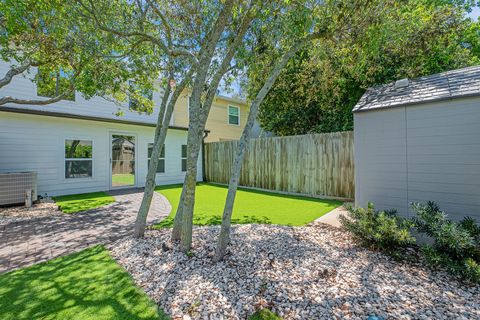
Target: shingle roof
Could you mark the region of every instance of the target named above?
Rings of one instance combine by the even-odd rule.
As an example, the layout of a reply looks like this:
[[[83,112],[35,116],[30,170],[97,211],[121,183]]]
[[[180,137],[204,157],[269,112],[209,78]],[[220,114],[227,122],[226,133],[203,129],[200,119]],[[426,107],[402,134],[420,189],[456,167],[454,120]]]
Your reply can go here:
[[[395,88],[395,83],[377,86],[369,88],[362,97],[354,108],[353,112],[365,111],[375,109],[386,108],[449,99],[461,97],[480,95],[480,65],[445,72],[429,76],[409,80],[408,86],[400,88]]]

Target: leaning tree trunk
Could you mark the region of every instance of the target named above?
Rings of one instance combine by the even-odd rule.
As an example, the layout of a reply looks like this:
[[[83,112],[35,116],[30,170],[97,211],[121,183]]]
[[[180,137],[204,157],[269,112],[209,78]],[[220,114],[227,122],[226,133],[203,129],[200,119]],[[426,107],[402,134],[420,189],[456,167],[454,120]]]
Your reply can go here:
[[[312,37],[308,37],[298,42],[284,54],[274,68],[254,100],[251,105],[247,122],[240,139],[238,145],[230,177],[228,191],[223,213],[221,228],[214,257],[214,261],[218,261],[222,259],[225,254],[227,246],[230,240],[230,232],[231,220],[236,193],[238,187],[241,169],[247,143],[250,137],[253,125],[258,113],[259,108],[265,97],[275,82],[282,70],[288,62],[291,57],[306,44]]]
[[[169,123],[170,123],[174,108],[177,100],[189,81],[193,73],[193,67],[181,82],[175,89],[170,98],[170,91],[169,80],[166,88],[159,112],[155,134],[154,143],[147,175],[143,199],[136,218],[134,233],[134,237],[143,237],[145,230],[147,218],[153,196],[155,186],[156,170],[158,163],[159,157],[166,139]]]
[[[200,128],[197,128],[192,136],[192,143],[189,142],[190,150],[187,149],[187,173],[185,180],[185,190],[182,211],[181,240],[181,250],[185,252],[191,249],[193,225],[193,213],[194,209],[197,174],[197,166],[200,150],[201,143],[203,135],[202,136],[204,126],[200,126]]]
[[[183,192],[183,202],[180,203],[177,212],[178,217],[172,233],[172,241],[180,234],[181,246],[182,251],[187,252],[191,247],[192,240],[193,214],[195,197],[197,166],[203,135],[210,109],[212,104],[220,82],[223,76],[227,71],[235,54],[245,35],[253,18],[251,14],[247,12],[220,66],[214,75],[208,87],[206,98],[201,108],[201,94],[204,90],[205,82],[208,72],[210,63],[215,53],[215,45],[220,38],[223,29],[226,23],[226,15],[219,19],[218,28],[215,28],[215,35],[210,38],[211,42],[207,47],[202,58],[192,92],[192,100],[193,104],[190,109],[190,122],[187,146],[187,170]],[[231,10],[232,2],[227,2],[227,6]]]
[[[162,99],[157,120],[157,124],[154,136],[154,143],[150,163],[148,169],[145,186],[143,198],[136,218],[134,232],[134,236],[138,238],[144,236],[147,217],[153,196],[153,191],[155,186],[156,170],[158,163],[158,159],[164,144],[167,129],[164,125],[166,107],[170,96],[171,90],[168,82]]]
[[[176,211],[172,232],[172,241],[179,241],[181,238],[181,230],[183,215],[183,206],[185,190],[186,189],[185,184],[184,184],[182,188],[182,191],[178,206]]]

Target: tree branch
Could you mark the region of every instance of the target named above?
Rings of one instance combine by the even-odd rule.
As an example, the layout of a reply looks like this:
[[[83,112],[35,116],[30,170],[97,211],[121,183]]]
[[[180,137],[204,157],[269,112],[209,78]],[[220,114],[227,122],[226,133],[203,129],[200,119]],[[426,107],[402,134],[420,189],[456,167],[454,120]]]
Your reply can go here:
[[[270,73],[256,97],[251,104],[247,122],[244,128],[236,151],[229,181],[228,192],[223,211],[221,228],[214,257],[215,262],[220,261],[224,257],[227,246],[230,240],[230,234],[231,218],[236,194],[239,182],[241,168],[244,157],[246,146],[251,134],[252,128],[258,113],[259,108],[267,94],[275,82],[282,70],[293,56],[310,41],[314,39],[319,38],[327,33],[323,31],[313,33],[294,43],[290,49],[283,54]]]
[[[249,12],[244,18],[230,46],[228,47],[227,52],[219,68],[213,77],[206,96],[205,105],[210,107],[216,94],[217,88],[222,78],[225,74],[229,70],[231,61],[237,51],[238,46],[240,45],[245,35],[248,30],[253,17]],[[202,110],[202,118],[205,119],[208,117],[209,111],[207,107],[206,110]]]
[[[168,23],[165,17],[160,11],[158,7],[150,0],[146,0],[147,2],[152,8],[155,14],[159,17],[161,21],[163,26],[164,26],[167,37],[167,39],[169,46],[172,46],[172,36],[171,27]]]
[[[33,66],[38,64],[32,62],[28,62],[15,68],[11,68],[1,80],[0,78],[0,88],[4,87],[12,81],[13,77],[22,73],[32,66]]]
[[[75,80],[81,72],[84,66],[80,65],[70,80],[70,84],[69,89],[62,93],[56,96],[49,99],[44,100],[32,99],[26,99],[16,98],[9,96],[5,96],[0,99],[0,106],[7,104],[7,103],[36,105],[45,105],[54,103],[59,101],[63,99],[73,92],[75,92],[75,88],[74,83]],[[30,64],[33,65],[35,64]]]
[[[67,96],[73,91],[69,90],[55,97],[50,98],[45,100],[25,99],[14,98],[10,96],[7,96],[0,98],[0,106],[4,105],[8,103],[20,104],[39,105],[46,105],[51,104],[57,102],[61,100]]]
[[[95,6],[92,0],[89,0],[91,8],[87,7],[81,0],[76,1],[92,16],[95,23],[102,31],[108,32],[118,36],[127,38],[134,37],[139,37],[149,41],[157,45],[163,49],[166,53],[173,57],[178,56],[185,56],[192,60],[195,64],[199,63],[196,57],[192,52],[181,48],[171,48],[162,41],[156,37],[151,35],[144,32],[136,31],[123,31],[106,26],[105,24],[101,22],[95,11]]]
[[[139,45],[143,43],[149,41],[145,39],[141,39],[133,43],[128,51],[122,54],[118,55],[113,55],[115,54],[109,55],[104,55],[102,56],[106,58],[119,59],[123,59],[129,56],[135,49],[139,47]]]

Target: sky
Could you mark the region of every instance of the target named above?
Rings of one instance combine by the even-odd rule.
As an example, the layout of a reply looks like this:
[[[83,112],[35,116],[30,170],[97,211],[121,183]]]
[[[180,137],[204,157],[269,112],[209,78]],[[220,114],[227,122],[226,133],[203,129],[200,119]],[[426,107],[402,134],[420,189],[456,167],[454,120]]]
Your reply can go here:
[[[480,15],[480,9],[478,6],[474,8],[471,13],[468,14],[468,16],[476,20]]]

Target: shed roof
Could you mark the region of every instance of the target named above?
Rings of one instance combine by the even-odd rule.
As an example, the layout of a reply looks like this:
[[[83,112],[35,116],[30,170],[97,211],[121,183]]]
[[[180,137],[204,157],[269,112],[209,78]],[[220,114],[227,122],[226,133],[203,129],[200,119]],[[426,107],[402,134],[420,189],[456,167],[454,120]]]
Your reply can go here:
[[[395,82],[384,85],[375,86],[368,89],[361,98],[352,111],[357,112],[408,105],[423,103],[441,100],[480,95],[480,65],[445,72],[428,76],[408,80],[408,85],[404,87],[396,87]]]

